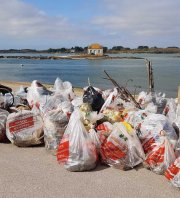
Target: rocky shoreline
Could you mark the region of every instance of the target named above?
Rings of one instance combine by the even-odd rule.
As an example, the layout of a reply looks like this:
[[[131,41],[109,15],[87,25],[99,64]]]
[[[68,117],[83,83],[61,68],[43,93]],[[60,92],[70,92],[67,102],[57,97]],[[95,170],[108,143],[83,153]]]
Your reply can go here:
[[[67,56],[15,56],[9,55],[11,56],[6,56],[2,55],[4,56],[0,56],[1,59],[23,59],[40,60],[59,60],[63,59],[74,60],[81,60],[85,59],[90,60],[106,60],[123,59],[143,59],[145,58],[130,56],[132,57],[125,57],[127,56],[122,57],[118,56],[113,57],[106,55],[102,56],[86,55]]]

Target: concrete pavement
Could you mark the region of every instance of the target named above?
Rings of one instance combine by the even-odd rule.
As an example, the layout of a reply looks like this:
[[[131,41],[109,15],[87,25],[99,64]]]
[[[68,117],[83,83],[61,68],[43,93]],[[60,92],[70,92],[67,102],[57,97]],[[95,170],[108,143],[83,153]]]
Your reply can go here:
[[[141,166],[127,172],[104,166],[98,166],[94,171],[84,172],[69,172],[65,170],[63,166],[59,165],[56,160],[56,157],[51,155],[46,152],[44,147],[19,148],[11,144],[0,144],[0,197],[3,198],[42,198],[50,197],[53,198],[110,198],[121,198],[119,197],[128,198],[169,198],[180,198],[180,191],[171,186],[170,185],[164,176],[157,175],[152,172],[145,169]]]

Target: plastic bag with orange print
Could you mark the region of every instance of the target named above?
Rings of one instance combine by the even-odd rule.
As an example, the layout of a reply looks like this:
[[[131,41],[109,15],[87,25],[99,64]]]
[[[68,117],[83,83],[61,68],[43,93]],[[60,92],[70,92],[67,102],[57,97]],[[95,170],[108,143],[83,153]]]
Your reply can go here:
[[[95,145],[91,139],[88,132],[86,130],[81,120],[81,115],[78,109],[76,110],[75,110],[71,116],[69,123],[66,129],[57,151],[57,159],[60,164],[63,164],[66,169],[70,171],[83,171],[90,170],[95,168],[97,163],[97,153]]]

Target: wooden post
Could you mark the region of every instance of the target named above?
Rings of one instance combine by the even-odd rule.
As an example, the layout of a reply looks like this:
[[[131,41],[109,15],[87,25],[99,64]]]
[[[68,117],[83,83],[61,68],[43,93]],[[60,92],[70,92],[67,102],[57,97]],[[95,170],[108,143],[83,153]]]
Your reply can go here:
[[[180,104],[180,86],[178,86],[178,104]]]
[[[152,64],[149,60],[145,60],[147,61],[147,65],[146,63],[147,67],[148,79],[149,93],[155,92],[154,91],[154,82],[153,73]]]

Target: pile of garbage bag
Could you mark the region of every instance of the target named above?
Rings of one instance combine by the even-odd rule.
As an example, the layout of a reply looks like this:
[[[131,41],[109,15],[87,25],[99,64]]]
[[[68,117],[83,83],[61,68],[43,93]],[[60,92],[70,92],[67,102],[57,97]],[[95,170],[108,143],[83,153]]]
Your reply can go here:
[[[21,86],[18,91],[11,93],[4,93],[0,95],[0,142],[4,142],[8,140],[13,144],[20,147],[24,147],[38,145],[44,145],[47,151],[56,156],[58,163],[62,165],[69,171],[88,171],[94,169],[98,163],[104,164],[122,170],[129,170],[141,164],[146,168],[157,174],[162,174],[176,187],[180,188],[180,106],[175,99],[165,97],[166,94],[141,92],[134,98],[128,96],[128,90],[124,96],[121,90],[117,87],[108,90],[104,90],[91,86],[85,87],[81,96],[75,94],[72,84],[68,81],[64,82],[61,79],[57,78],[52,88],[48,88],[36,80],[32,82],[31,86],[26,88]]]

